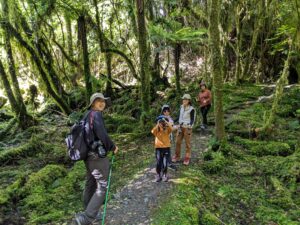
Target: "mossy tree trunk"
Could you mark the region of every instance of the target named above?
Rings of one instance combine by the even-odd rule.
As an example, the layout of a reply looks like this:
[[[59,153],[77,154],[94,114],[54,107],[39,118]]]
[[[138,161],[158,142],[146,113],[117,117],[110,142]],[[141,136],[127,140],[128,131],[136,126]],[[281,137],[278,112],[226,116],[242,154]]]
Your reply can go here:
[[[242,42],[241,25],[240,17],[241,11],[242,10],[239,5],[240,4],[238,4],[235,9],[235,16],[236,34],[237,38],[236,42],[236,52],[235,50],[236,56],[235,74],[235,83],[238,84],[240,83],[241,79],[241,48]]]
[[[113,94],[112,87],[112,76],[111,72],[112,72],[111,64],[112,58],[112,54],[109,52],[105,52],[104,50],[106,45],[106,49],[109,45],[109,43],[105,42],[104,37],[102,36],[104,36],[100,22],[100,18],[98,6],[98,2],[97,0],[93,0],[93,2],[96,12],[96,27],[98,39],[99,41],[100,51],[104,53],[105,61],[106,65],[107,77],[106,87],[106,91],[105,91],[108,96],[110,96]]]
[[[150,88],[149,65],[150,57],[147,38],[147,34],[145,16],[145,5],[144,0],[136,0],[137,19],[138,29],[138,36],[139,56],[140,70],[141,86],[140,90],[141,94],[142,104],[142,110],[145,116],[146,115],[147,115],[149,111],[150,107]],[[142,124],[145,124],[147,122],[147,118],[142,117],[141,120]]]
[[[73,44],[72,27],[72,21],[70,17],[66,11],[64,15],[64,16],[66,32],[67,32],[66,37],[67,35],[67,41],[68,57],[72,60],[74,61],[74,51]],[[70,68],[71,80],[73,86],[78,86],[76,79],[75,72],[75,69],[73,64],[70,64]],[[73,79],[74,77],[75,79]]]
[[[176,43],[174,47],[174,58],[175,74],[175,80],[176,78],[175,82],[178,95],[181,95],[182,93],[180,83],[180,64],[181,48],[181,44],[177,43]]]
[[[261,1],[258,5],[258,17],[255,22],[254,31],[252,35],[252,37],[250,47],[247,52],[247,53],[241,78],[243,80],[247,79],[247,76],[250,77],[249,74],[250,70],[253,60],[254,53],[257,46],[257,42],[261,29],[263,25],[265,15],[264,15],[266,12],[265,1]]]
[[[113,95],[112,82],[112,55],[111,53],[107,53],[105,54],[106,68],[107,74],[106,91],[106,95],[111,96]]]
[[[275,119],[275,116],[278,110],[280,100],[282,99],[283,92],[284,86],[288,83],[288,79],[291,54],[291,51],[289,51],[287,58],[285,61],[284,67],[281,75],[277,82],[276,87],[274,98],[272,105],[272,107],[268,116],[265,120],[264,126],[263,127],[263,131],[268,132],[270,129]]]
[[[78,28],[78,41],[79,41],[82,52],[82,62],[84,66],[84,77],[86,89],[86,101],[89,102],[89,99],[92,94],[93,90],[92,89],[92,85],[90,69],[89,62],[89,58],[88,47],[87,38],[86,21],[84,13],[83,14],[79,16],[77,20]]]
[[[211,67],[213,78],[214,105],[215,121],[215,133],[217,140],[221,142],[225,140],[224,116],[223,111],[223,103],[222,96],[223,82],[222,67],[222,63],[220,45],[219,17],[220,9],[220,0],[210,0],[209,26],[209,43],[211,51]]]
[[[0,75],[3,86],[6,93],[9,101],[12,108],[12,112],[13,110],[17,116],[19,113],[19,107],[17,101],[15,97],[12,89],[9,82],[8,77],[5,71],[2,61],[0,59]]]

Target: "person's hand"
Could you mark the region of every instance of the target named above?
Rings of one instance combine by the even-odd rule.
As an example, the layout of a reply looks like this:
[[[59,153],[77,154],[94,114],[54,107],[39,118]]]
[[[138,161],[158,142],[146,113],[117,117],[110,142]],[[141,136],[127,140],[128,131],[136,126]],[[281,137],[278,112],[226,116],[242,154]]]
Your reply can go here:
[[[173,124],[171,122],[165,121],[166,123],[169,127],[173,127]]]
[[[118,151],[118,147],[116,146],[114,151],[113,152],[115,155]]]

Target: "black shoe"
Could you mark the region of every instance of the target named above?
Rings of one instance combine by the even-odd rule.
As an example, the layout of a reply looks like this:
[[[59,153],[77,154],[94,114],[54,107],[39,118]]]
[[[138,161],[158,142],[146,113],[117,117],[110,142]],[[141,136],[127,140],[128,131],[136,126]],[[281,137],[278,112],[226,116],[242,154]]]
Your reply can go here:
[[[101,223],[100,222],[102,221],[102,215],[99,211],[92,223],[93,225],[97,225]]]
[[[156,182],[160,182],[162,179],[162,178],[158,173],[156,176]]]
[[[89,218],[85,213],[79,213],[75,215],[74,224],[79,225],[88,225],[92,224],[93,220],[94,219]]]
[[[164,182],[168,182],[168,177],[165,173],[162,178],[163,183]]]

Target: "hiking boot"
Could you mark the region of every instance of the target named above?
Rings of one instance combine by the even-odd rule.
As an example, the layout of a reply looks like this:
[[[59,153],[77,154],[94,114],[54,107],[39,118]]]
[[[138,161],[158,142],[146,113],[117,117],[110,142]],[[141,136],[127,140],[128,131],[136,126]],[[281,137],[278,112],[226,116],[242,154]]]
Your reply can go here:
[[[176,162],[180,161],[180,158],[179,158],[175,156],[172,157],[172,162],[176,163]]]
[[[99,211],[92,223],[92,225],[99,225],[102,220],[102,215]]]
[[[189,165],[190,161],[190,158],[186,157],[185,158],[183,164],[185,165]]]
[[[169,166],[168,167],[172,170],[177,171],[177,167],[173,164],[169,164]]]
[[[156,177],[156,182],[160,182],[162,180],[161,176],[157,174]]]
[[[79,213],[75,215],[74,224],[79,225],[88,225],[92,224],[93,220],[94,219],[89,218],[85,213]]]
[[[163,183],[164,182],[168,182],[168,177],[165,173],[162,178]]]

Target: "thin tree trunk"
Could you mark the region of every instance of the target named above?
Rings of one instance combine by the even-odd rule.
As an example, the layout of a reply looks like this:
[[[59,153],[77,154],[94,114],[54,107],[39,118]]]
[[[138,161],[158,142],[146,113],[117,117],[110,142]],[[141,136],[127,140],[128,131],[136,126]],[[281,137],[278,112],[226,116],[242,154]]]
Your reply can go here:
[[[112,67],[111,69],[112,54],[109,52],[105,52],[104,50],[106,45],[108,45],[108,43],[105,43],[103,36],[103,33],[101,28],[99,11],[98,6],[98,2],[97,0],[93,0],[93,2],[96,12],[96,21],[97,27],[96,25],[98,40],[99,38],[100,51],[103,52],[104,52],[104,56],[106,65],[107,75],[106,93],[108,96],[112,96],[113,92],[112,87]],[[111,30],[111,25],[110,28]]]
[[[74,53],[73,48],[73,44],[72,31],[71,20],[69,16],[68,15],[64,15],[65,22],[66,22],[67,38],[67,42],[68,54],[71,58],[72,59],[73,59]]]
[[[275,116],[278,110],[280,100],[281,100],[283,92],[284,87],[288,82],[289,69],[291,56],[291,51],[289,51],[287,58],[285,61],[284,67],[281,75],[277,82],[275,94],[270,113],[268,117],[265,121],[263,128],[264,131],[268,131],[272,125],[275,119]]]
[[[78,39],[80,43],[82,51],[82,60],[84,67],[84,74],[86,90],[86,99],[88,103],[90,97],[91,96],[93,91],[92,88],[91,76],[89,64],[89,57],[87,39],[87,34],[86,27],[85,16],[84,15],[80,15],[78,18],[77,23],[78,21]]]
[[[149,63],[150,57],[149,50],[147,44],[147,34],[145,20],[145,13],[144,0],[136,0],[137,19],[138,23],[138,37],[139,55],[140,67],[141,89],[142,106],[142,110],[145,114],[143,115],[148,114],[150,107],[150,88],[149,67]],[[145,124],[147,118],[141,118],[142,120],[142,124]]]
[[[253,60],[254,51],[257,45],[257,40],[260,33],[261,29],[262,28],[265,15],[264,15],[266,12],[265,1],[261,1],[260,5],[259,3],[258,5],[258,9],[259,17],[256,21],[253,34],[252,36],[250,48],[247,53],[248,53],[246,58],[245,63],[242,74],[241,79],[244,80],[245,80],[247,75],[249,75],[249,73]]]
[[[220,4],[220,0],[210,0],[209,28],[209,41],[211,52],[211,64],[213,79],[214,104],[215,122],[215,133],[217,140],[221,142],[225,140],[224,116],[223,111],[222,89],[223,87],[222,65],[220,45],[220,41],[219,22]]]
[[[181,45],[178,43],[176,43],[174,47],[174,60],[175,70],[175,74],[176,82],[175,80],[177,92],[180,96],[182,93],[180,83],[180,63],[181,49]]]
[[[64,17],[66,24],[67,37],[67,41],[68,57],[70,57],[71,60],[74,60],[73,40],[72,33],[72,25],[70,16],[67,14],[65,14]],[[70,68],[70,74],[75,74],[75,69],[71,63]],[[71,79],[72,85],[76,87],[77,86],[78,86],[76,79]],[[78,65],[75,67],[78,68]],[[81,70],[81,69],[82,68],[78,69]],[[65,55],[64,52],[63,54]],[[70,62],[68,59],[67,60]],[[79,73],[81,73],[80,71]]]
[[[128,14],[131,24],[131,28],[136,38],[138,37],[138,31],[136,17],[135,13],[134,0],[126,0],[129,8],[128,10]]]
[[[112,64],[111,66],[112,57],[111,53],[106,53],[105,56],[106,65],[107,77],[106,91],[106,95],[111,96],[112,96],[113,92],[112,87]]]
[[[236,8],[235,19],[236,17],[236,34],[237,38],[236,51],[236,58],[235,75],[235,83],[238,84],[240,83],[241,71],[241,36],[241,28],[240,13],[240,9],[239,4]]]
[[[17,116],[19,113],[19,107],[16,99],[13,93],[13,91],[9,83],[9,81],[2,62],[0,59],[0,76],[6,93],[9,101],[12,108],[12,112],[13,110]]]

